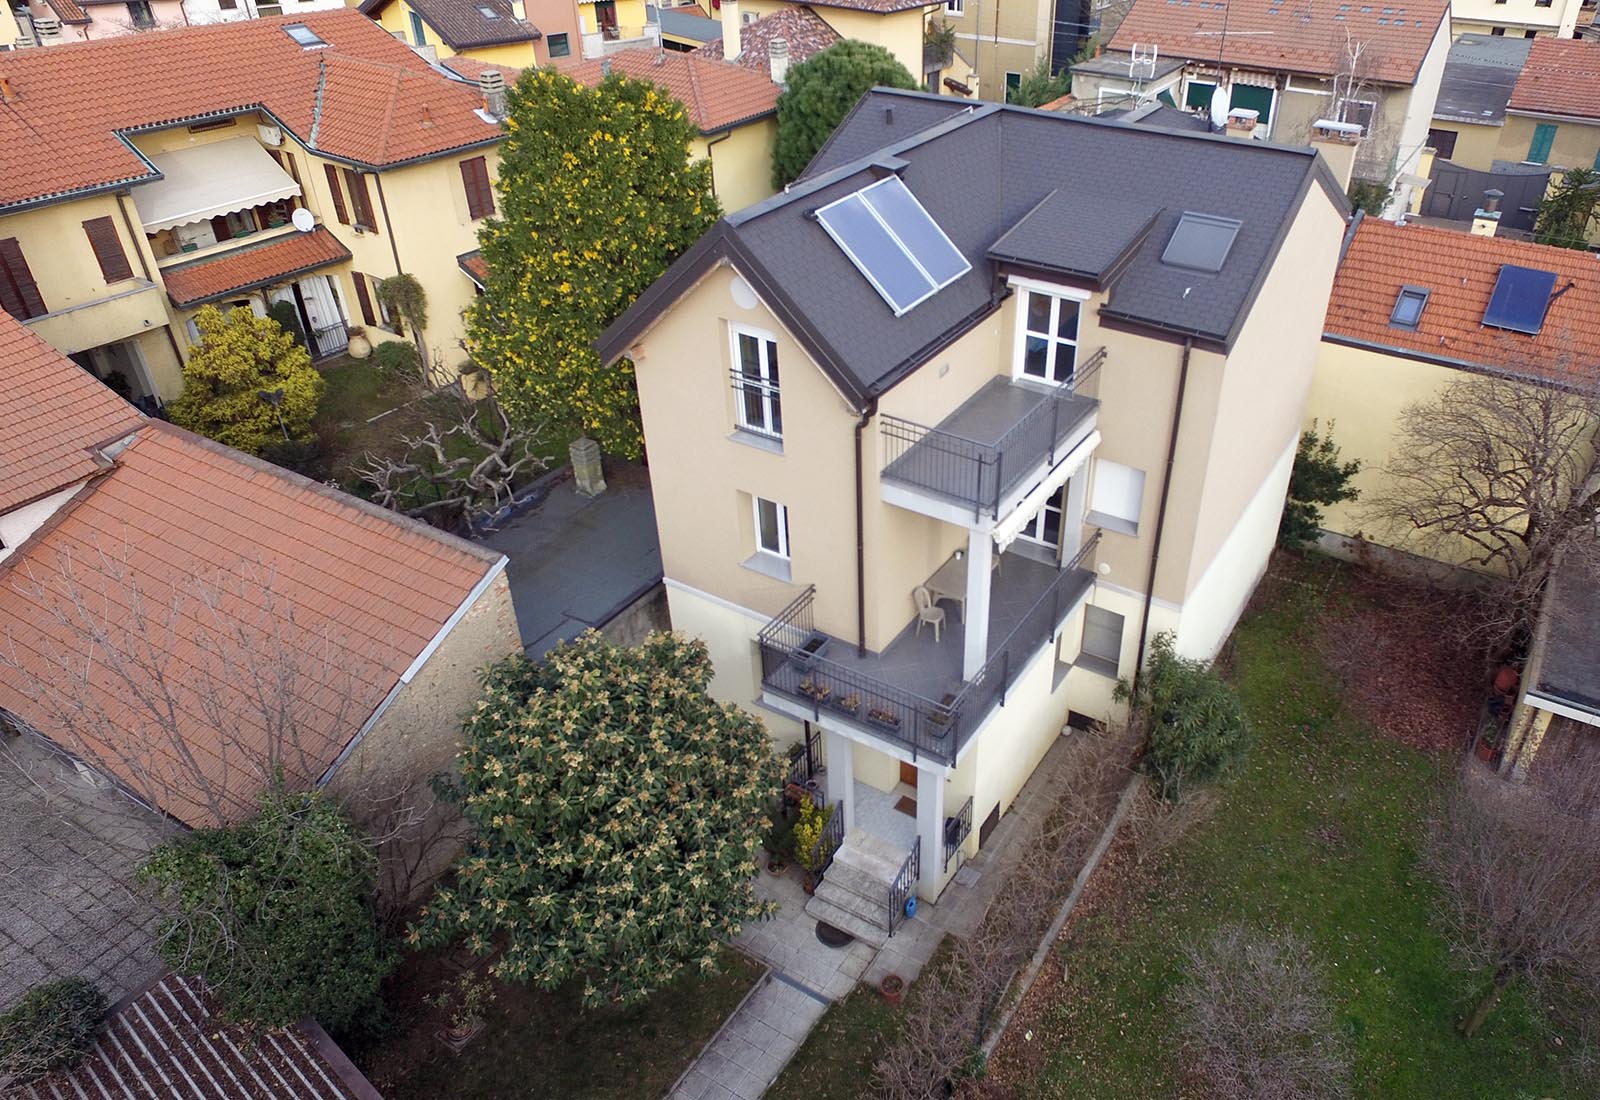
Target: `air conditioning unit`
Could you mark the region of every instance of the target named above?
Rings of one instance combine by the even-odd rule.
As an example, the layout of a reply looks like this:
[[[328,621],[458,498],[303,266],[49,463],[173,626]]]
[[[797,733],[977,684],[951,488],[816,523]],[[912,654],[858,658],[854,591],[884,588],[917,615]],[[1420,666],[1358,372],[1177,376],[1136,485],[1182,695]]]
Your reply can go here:
[[[761,16],[757,13],[749,12],[742,12],[742,24],[747,25],[754,23]]]
[[[259,139],[263,145],[273,148],[280,147],[283,143],[283,134],[280,126],[275,125],[259,124],[257,128]]]

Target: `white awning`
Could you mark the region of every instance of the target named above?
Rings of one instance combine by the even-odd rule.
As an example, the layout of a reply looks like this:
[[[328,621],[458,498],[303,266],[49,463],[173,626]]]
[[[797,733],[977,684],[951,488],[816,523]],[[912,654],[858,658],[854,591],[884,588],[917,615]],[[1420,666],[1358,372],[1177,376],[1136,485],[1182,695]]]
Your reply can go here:
[[[1038,514],[1050,497],[1082,467],[1101,440],[1101,433],[1096,429],[1074,447],[1046,476],[1040,483],[1018,502],[1017,506],[1003,519],[996,524],[992,531],[997,553],[1003,553],[1022,531]]]
[[[301,195],[301,188],[253,138],[235,138],[165,153],[150,158],[165,178],[136,187],[133,194],[145,231],[156,232]]]

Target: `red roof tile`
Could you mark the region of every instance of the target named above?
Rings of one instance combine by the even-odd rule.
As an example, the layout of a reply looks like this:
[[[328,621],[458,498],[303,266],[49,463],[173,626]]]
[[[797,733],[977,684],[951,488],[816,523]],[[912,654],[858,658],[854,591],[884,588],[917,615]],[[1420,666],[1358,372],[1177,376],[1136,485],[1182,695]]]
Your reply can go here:
[[[138,419],[134,441],[115,456],[114,465],[0,564],[0,637],[23,670],[0,661],[0,704],[70,748],[104,725],[68,730],[54,727],[53,710],[39,701],[37,683],[56,683],[69,667],[81,704],[130,730],[150,728],[141,705],[105,657],[116,645],[90,645],[67,595],[88,590],[112,639],[136,628],[130,592],[154,602],[162,622],[174,592],[184,597],[171,629],[145,630],[154,651],[146,656],[175,697],[183,751],[194,763],[181,763],[177,746],[155,736],[143,758],[131,763],[109,746],[89,744],[86,754],[138,789],[162,788],[161,809],[194,826],[214,823],[217,815],[188,777],[197,766],[224,795],[227,817],[250,812],[264,778],[253,765],[268,757],[267,723],[244,686],[234,698],[219,689],[217,662],[206,642],[216,643],[219,614],[240,653],[262,652],[293,664],[297,748],[285,762],[291,783],[308,784],[326,770],[480,582],[504,559],[498,555],[160,421]],[[16,323],[0,314],[0,391],[26,406],[80,380],[81,369],[59,355],[51,372],[15,337]],[[197,583],[216,604],[202,610]],[[209,720],[219,707],[229,722]]]
[[[596,86],[604,79],[605,66],[632,78],[653,82],[684,103],[691,122],[704,134],[711,134],[775,113],[777,99],[783,90],[767,76],[737,65],[689,53],[648,49],[627,49],[561,70],[564,74],[585,85]]]
[[[808,7],[790,7],[771,13],[743,26],[740,33],[741,52],[735,63],[763,74],[770,74],[770,46],[773,39],[782,37],[789,45],[791,65],[804,61],[842,40],[842,36]],[[693,54],[719,60],[724,59],[723,38],[712,39]]]
[[[94,448],[135,429],[144,421],[142,415],[87,372],[62,359],[61,354],[27,328],[0,313],[0,362],[5,383],[0,392],[0,513],[74,485],[107,465],[94,454]]]
[[[457,256],[459,266],[478,287],[486,287],[488,276],[488,271],[486,263],[479,249]]]
[[[88,25],[91,21],[90,17],[75,0],[45,0],[49,7],[63,23],[71,25]]]
[[[0,75],[8,80],[12,95],[0,112],[0,208],[84,189],[153,178],[151,170],[119,137],[118,132],[262,106],[311,149],[380,168],[498,139],[501,128],[478,117],[479,93],[440,75],[412,51],[355,10],[343,10],[189,27],[0,55]],[[285,34],[284,24],[303,22],[330,45],[305,50]]]
[[[489,63],[462,55],[457,55],[446,59],[441,59],[440,64],[444,67],[451,70],[472,84],[476,85],[481,74],[486,71],[496,71],[501,73],[508,88],[516,82],[523,70],[519,67]]]
[[[1374,78],[1392,84],[1411,85],[1441,23],[1448,15],[1448,0],[1412,0],[1400,8],[1374,3],[1315,3],[1309,0],[1220,0],[1207,4],[1181,0],[1136,0],[1108,46],[1115,50],[1131,50],[1134,44],[1159,46],[1159,55],[1215,63],[1220,54],[1224,64],[1261,71],[1331,76],[1338,71],[1350,37],[1365,43]]]
[[[324,228],[319,227],[309,233],[296,233],[220,257],[165,269],[162,278],[169,296],[175,305],[187,308],[215,300],[235,292],[261,286],[332,264],[348,261],[352,253]]]
[[[1325,338],[1359,341],[1426,358],[1489,367],[1528,375],[1558,377],[1578,371],[1592,380],[1600,380],[1600,258],[1585,252],[1415,225],[1402,226],[1369,217],[1359,224],[1336,278],[1325,323]],[[1541,333],[1529,336],[1481,324],[1502,265],[1508,264],[1555,272],[1557,292],[1572,284],[1550,304]],[[1425,287],[1430,293],[1415,331],[1389,324],[1401,286]]]
[[[1571,39],[1539,38],[1534,41],[1508,104],[1508,109],[1600,119],[1600,41]]]

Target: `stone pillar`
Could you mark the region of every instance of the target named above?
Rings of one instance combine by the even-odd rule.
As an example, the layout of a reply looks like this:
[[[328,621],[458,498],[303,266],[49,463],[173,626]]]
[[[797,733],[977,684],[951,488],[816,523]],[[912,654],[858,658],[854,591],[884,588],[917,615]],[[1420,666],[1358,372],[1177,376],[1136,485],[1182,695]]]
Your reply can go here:
[[[918,766],[917,807],[918,834],[921,839],[921,873],[918,891],[924,899],[931,902],[936,898],[943,875],[943,835],[945,815],[945,776],[942,768]]]
[[[586,437],[581,437],[570,444],[569,451],[577,492],[588,497],[595,497],[607,490],[603,475],[600,450],[597,442]]]
[[[847,834],[857,826],[855,813],[854,790],[853,741],[844,735],[824,728],[824,749],[826,761],[826,788],[828,804],[843,803],[844,811],[844,827]]]
[[[989,600],[994,548],[992,538],[987,531],[970,529],[967,556],[966,600],[964,613],[965,639],[963,666],[963,679],[970,680],[980,671],[987,658],[987,639],[989,623]]]

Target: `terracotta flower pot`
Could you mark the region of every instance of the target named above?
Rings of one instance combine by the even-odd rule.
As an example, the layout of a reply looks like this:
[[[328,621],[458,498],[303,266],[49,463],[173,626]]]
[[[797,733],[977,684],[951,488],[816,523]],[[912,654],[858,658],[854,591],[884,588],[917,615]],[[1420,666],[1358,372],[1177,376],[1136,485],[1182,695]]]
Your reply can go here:
[[[898,1005],[902,1002],[905,986],[903,978],[894,974],[885,975],[880,981],[879,986],[880,993],[886,1002],[891,1005]]]

